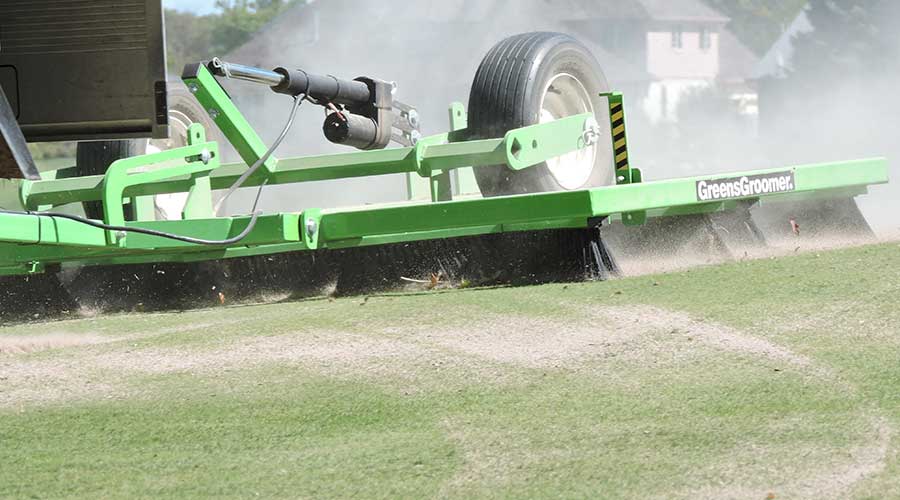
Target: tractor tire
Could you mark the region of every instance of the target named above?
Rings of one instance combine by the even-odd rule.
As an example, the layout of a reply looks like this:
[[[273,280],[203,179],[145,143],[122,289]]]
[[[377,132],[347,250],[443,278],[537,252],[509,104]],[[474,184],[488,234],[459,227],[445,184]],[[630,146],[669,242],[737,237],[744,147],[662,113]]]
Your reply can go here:
[[[119,140],[115,141],[101,141],[81,142],[77,144],[76,157],[76,169],[79,177],[83,176],[104,175],[111,164],[117,160],[144,154],[147,144],[147,140]],[[89,219],[103,220],[103,205],[101,201],[83,202],[84,213]],[[132,207],[128,205],[125,209],[125,216],[127,220],[133,220],[134,214]]]
[[[494,46],[479,66],[471,90],[469,102],[469,130],[471,140],[503,137],[509,130],[588,112],[594,112],[601,130],[601,137],[610,137],[608,102],[600,94],[609,91],[609,86],[597,60],[585,46],[569,35],[547,32],[513,35]],[[611,140],[600,140],[595,145],[520,171],[514,171],[503,165],[476,167],[475,174],[481,192],[485,197],[539,192],[573,190],[614,184],[615,178]]]

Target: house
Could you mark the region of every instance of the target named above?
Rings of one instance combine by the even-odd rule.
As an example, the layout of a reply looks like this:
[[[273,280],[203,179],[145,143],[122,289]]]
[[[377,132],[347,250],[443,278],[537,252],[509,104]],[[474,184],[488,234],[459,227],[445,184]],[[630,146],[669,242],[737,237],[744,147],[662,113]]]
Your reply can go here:
[[[744,94],[757,58],[725,28],[730,19],[698,0],[414,0],[320,0],[294,6],[264,28],[250,41],[227,56],[236,62],[264,67],[289,66],[346,77],[365,75],[398,82],[397,98],[419,108],[425,134],[443,131],[448,127],[447,107],[453,100],[465,101],[478,64],[491,47],[505,36],[526,31],[559,31],[569,33],[584,41],[596,55],[613,89],[624,92],[631,122],[677,121],[677,109],[682,96],[696,88],[722,84]],[[232,86],[232,92],[242,109],[249,109],[252,122],[271,127],[270,134],[277,134],[279,109],[266,104],[261,93]],[[287,148],[293,152],[326,151],[332,149],[312,133]],[[387,201],[398,196],[370,183],[361,188],[377,191],[368,201]]]
[[[698,89],[718,85],[730,93],[737,99],[753,93],[748,83],[757,57],[735,37],[726,27],[730,19],[699,1],[693,0],[639,0],[647,14],[642,26],[646,33],[645,53],[646,57],[646,70],[651,76],[644,102],[644,111],[652,122],[664,120],[677,121],[679,104],[683,96]],[[745,104],[739,111],[753,113]]]

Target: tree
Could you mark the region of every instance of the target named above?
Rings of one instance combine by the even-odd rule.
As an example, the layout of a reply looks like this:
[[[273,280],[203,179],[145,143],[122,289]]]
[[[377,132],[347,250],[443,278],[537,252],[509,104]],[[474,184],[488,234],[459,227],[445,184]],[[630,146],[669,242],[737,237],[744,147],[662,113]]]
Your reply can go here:
[[[894,134],[897,125],[895,116],[900,116],[900,101],[895,90],[900,80],[900,39],[894,27],[900,18],[900,3],[893,0],[810,0],[807,13],[814,30],[796,37],[791,68],[786,78],[761,82],[767,91],[761,98],[762,109],[768,113],[763,129],[769,131],[773,150],[786,159],[803,161],[879,155],[895,155],[898,151]]]
[[[245,43],[260,29],[274,18],[296,3],[301,3],[306,0],[216,0],[217,13],[201,16],[188,12],[184,12],[167,9],[165,13],[168,61],[170,70],[179,72],[185,63],[203,60],[216,55],[223,55]]]
[[[165,10],[167,60],[169,69],[175,75],[180,74],[181,70],[186,63],[200,61],[208,58],[213,55],[212,46],[212,36],[216,21],[216,15],[198,16],[194,13],[171,10]]]
[[[297,0],[217,0],[216,5],[220,12],[212,38],[212,49],[218,53],[225,53],[247,42],[253,34],[292,4],[297,3]]]
[[[707,4],[733,19],[728,28],[752,50],[759,54],[764,54],[778,38],[786,27],[798,14],[808,0],[706,0]]]
[[[811,0],[806,11],[814,30],[798,37],[794,42],[793,78],[813,83],[830,80],[845,80],[849,78],[865,78],[897,72],[897,64],[900,48],[894,23],[900,18],[900,5],[893,0]]]

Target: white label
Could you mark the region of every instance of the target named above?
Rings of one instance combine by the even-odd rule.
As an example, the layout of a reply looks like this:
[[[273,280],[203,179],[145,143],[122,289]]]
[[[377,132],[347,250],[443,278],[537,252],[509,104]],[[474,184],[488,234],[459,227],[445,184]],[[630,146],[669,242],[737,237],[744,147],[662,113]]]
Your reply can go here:
[[[791,192],[795,190],[795,179],[793,171],[710,180],[701,180],[696,183],[697,201],[713,201],[729,199],[752,197],[769,194]]]

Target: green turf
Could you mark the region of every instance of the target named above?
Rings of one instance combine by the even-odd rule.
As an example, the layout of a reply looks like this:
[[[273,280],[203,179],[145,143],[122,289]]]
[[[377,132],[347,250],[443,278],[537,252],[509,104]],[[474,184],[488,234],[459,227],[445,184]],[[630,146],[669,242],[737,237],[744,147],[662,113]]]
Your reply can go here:
[[[221,308],[185,313],[126,315],[2,328],[0,337],[60,332],[113,342],[0,357],[0,470],[0,497],[224,497],[387,498],[455,497],[752,498],[891,498],[900,496],[900,248],[896,243],[771,260],[751,261],[664,275],[597,283],[382,296]],[[731,328],[811,360],[809,368],[798,368],[764,357],[710,348],[663,331],[648,332],[624,353],[537,364],[506,362],[452,353],[391,357],[369,364],[337,360],[316,364],[297,356],[255,364],[240,358],[181,369],[133,369],[107,361],[214,354],[226,346],[291,336],[328,345],[340,334],[378,342],[411,342],[412,334],[472,328],[467,336],[491,335],[472,326],[482,317],[539,325],[549,333],[589,326],[592,308],[643,305],[688,313],[694,319]],[[50,366],[62,373],[81,370],[76,388],[88,382],[110,388],[38,400],[2,398],[33,386],[38,393],[52,391],[54,382],[41,384],[39,371],[27,380],[10,370]]]

